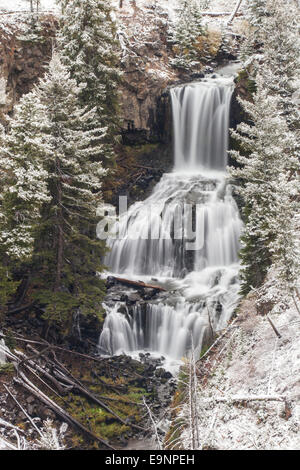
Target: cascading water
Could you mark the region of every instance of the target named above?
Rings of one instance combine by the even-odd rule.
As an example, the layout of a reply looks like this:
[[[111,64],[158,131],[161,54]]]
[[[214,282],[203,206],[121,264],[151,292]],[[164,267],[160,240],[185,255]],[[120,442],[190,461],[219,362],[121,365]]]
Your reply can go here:
[[[164,175],[147,200],[134,204],[119,220],[116,227],[119,234],[117,238],[109,240],[110,251],[104,262],[114,274],[124,274],[128,277],[141,279],[154,276],[170,291],[158,300],[133,307],[131,312],[124,312],[124,305],[117,303],[113,309],[107,307],[107,316],[99,342],[99,348],[104,353],[111,354],[128,353],[141,350],[156,352],[177,360],[187,354],[192,344],[200,351],[204,340],[212,329],[217,330],[225,326],[233,312],[238,296],[238,258],[239,240],[242,223],[230,187],[226,183],[226,176],[229,110],[233,84],[231,79],[219,78],[171,89],[174,130],[174,172]]]
[[[232,79],[213,80],[215,81],[210,81],[192,84],[172,89],[171,93],[174,123],[174,144],[175,170],[216,170],[225,171],[227,163],[228,131],[229,123],[229,111],[232,92]]]

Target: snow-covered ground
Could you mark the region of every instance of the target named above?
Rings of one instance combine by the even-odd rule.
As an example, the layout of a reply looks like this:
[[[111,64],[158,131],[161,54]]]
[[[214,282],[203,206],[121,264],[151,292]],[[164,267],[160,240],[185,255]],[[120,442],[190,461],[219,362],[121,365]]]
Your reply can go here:
[[[26,11],[30,9],[30,0],[0,0],[0,10],[7,11]],[[140,8],[145,6],[154,5],[156,3],[161,7],[168,10],[172,13],[176,8],[178,4],[178,0],[160,0],[159,2],[154,0],[136,0],[136,5]],[[208,11],[217,11],[221,12],[228,11],[232,11],[236,3],[236,0],[211,0],[208,7]],[[56,0],[41,0],[40,10],[51,10],[58,9],[58,4],[57,6]],[[132,3],[130,0],[123,0],[123,9],[129,12],[133,12]],[[119,5],[119,0],[112,0],[112,3],[117,9]]]
[[[207,382],[201,384],[198,398],[199,432],[201,447],[226,450],[262,449],[266,450],[277,449],[300,449],[300,317],[295,308],[291,308],[283,314],[271,316],[273,322],[280,333],[282,338],[277,337],[266,317],[257,315],[253,300],[245,300],[242,307],[242,313],[231,330],[227,333],[213,357],[200,361],[200,370],[207,369]],[[186,430],[182,437],[185,448],[189,448],[189,436]],[[188,415],[188,409],[186,404],[182,411],[182,416]]]
[[[0,11],[29,11],[30,9],[30,1],[28,0],[0,0]],[[56,4],[56,0],[41,0],[40,7],[40,11],[56,10],[58,8]]]

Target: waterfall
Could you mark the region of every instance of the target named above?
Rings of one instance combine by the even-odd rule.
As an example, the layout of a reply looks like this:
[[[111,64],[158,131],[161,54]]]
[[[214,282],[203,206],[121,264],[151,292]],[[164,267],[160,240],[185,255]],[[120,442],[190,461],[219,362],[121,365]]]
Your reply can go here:
[[[232,79],[218,79],[208,81],[175,88],[171,90],[174,130],[174,145],[175,169],[180,170],[184,169],[195,170],[203,169],[224,171],[227,163],[228,131],[230,102],[232,93]]]
[[[117,354],[145,350],[156,352],[177,360],[188,354],[192,342],[199,353],[203,344],[213,330],[223,329],[231,316],[238,298],[238,259],[239,241],[242,224],[236,204],[232,196],[230,186],[226,182],[226,174],[230,101],[233,88],[233,79],[218,78],[173,88],[171,93],[174,133],[174,169],[172,173],[166,173],[145,201],[133,204],[126,213],[121,215],[116,225],[117,237],[108,241],[110,251],[104,261],[111,272],[133,278],[158,278],[160,282],[172,285],[172,292],[161,299],[137,305],[124,314],[124,304],[117,303],[113,308],[107,307],[107,315],[99,343],[100,350],[107,354]]]

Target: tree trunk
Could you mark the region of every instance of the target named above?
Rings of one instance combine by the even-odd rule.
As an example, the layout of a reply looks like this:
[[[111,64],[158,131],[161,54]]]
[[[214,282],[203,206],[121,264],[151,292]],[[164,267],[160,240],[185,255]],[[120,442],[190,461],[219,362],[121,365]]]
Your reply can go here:
[[[238,0],[236,4],[235,8],[227,24],[228,25],[230,25],[233,21],[234,18],[237,14],[242,2],[242,0]]]
[[[62,204],[62,191],[61,172],[60,161],[58,158],[56,161],[56,166],[58,179],[57,188],[57,205],[58,205],[56,221],[57,227],[57,263],[56,268],[55,291],[59,291],[61,288],[62,266],[63,264],[63,227]]]

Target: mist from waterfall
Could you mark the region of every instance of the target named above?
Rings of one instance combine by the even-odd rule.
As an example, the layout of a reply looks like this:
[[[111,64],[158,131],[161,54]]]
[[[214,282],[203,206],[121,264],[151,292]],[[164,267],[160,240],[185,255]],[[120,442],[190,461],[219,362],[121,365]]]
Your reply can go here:
[[[242,224],[236,204],[231,193],[231,187],[226,182],[226,174],[230,101],[233,89],[233,79],[217,78],[171,89],[174,133],[174,172],[165,174],[145,201],[133,204],[126,213],[121,216],[117,224],[118,237],[107,242],[111,250],[104,260],[110,272],[131,278],[149,280],[153,277],[172,291],[158,300],[134,306],[131,310],[124,313],[124,304],[117,304],[112,308],[107,306],[107,315],[99,343],[100,352],[110,355],[145,350],[178,360],[187,354],[193,343],[198,352],[211,333],[224,327],[230,318],[238,298],[238,259],[239,241]]]

